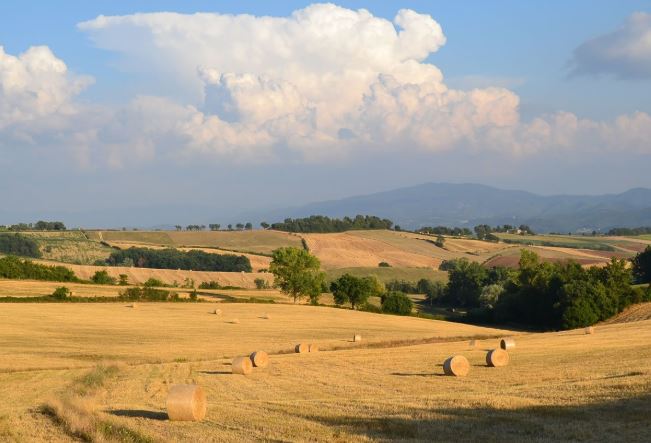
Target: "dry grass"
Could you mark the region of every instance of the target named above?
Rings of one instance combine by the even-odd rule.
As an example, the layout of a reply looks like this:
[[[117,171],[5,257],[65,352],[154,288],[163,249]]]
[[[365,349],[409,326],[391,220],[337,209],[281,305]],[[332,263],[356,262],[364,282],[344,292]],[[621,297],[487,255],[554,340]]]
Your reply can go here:
[[[179,270],[162,269],[127,267],[108,267],[85,265],[78,265],[34,260],[49,265],[62,265],[72,270],[80,279],[89,280],[97,271],[104,270],[111,276],[118,279],[120,274],[127,274],[129,283],[136,285],[141,284],[151,278],[157,279],[168,285],[175,285],[173,284],[183,285],[186,279],[190,279],[194,281],[197,286],[203,282],[216,281],[223,286],[232,286],[252,289],[256,287],[255,282],[255,278],[262,278],[270,284],[273,284],[273,275],[268,273],[219,272]]]
[[[280,247],[287,246],[301,247],[301,241],[299,236],[277,231],[265,230],[256,230],[254,231],[148,231],[96,231],[90,235],[108,242],[127,242],[135,244],[144,244],[175,247],[211,247],[234,251],[267,254]]]
[[[612,324],[634,322],[645,320],[651,320],[651,302],[643,303],[631,306],[625,310],[621,313],[602,323],[604,324]]]
[[[386,262],[395,267],[409,267],[438,269],[441,260],[429,254],[409,252],[388,242],[372,238],[363,237],[360,232],[349,233],[325,234],[302,234],[311,252],[319,258],[323,268],[330,269],[352,267],[376,267],[380,262]]]
[[[303,306],[222,305],[228,319],[237,316],[246,328],[229,326],[200,305],[144,304],[141,310],[131,311],[120,305],[52,305],[46,313],[37,305],[0,305],[0,397],[0,433],[12,428],[18,441],[70,441],[64,429],[41,414],[29,412],[53,394],[59,398],[94,365],[93,359],[119,359],[129,363],[107,381],[88,409],[99,422],[109,422],[133,436],[148,436],[161,441],[367,441],[371,440],[454,441],[482,440],[491,441],[646,441],[651,403],[651,373],[648,364],[651,358],[651,321],[599,326],[599,334],[586,335],[580,330],[558,333],[517,335],[518,347],[511,352],[511,362],[506,368],[487,368],[485,361],[486,350],[498,347],[498,338],[483,338],[478,349],[468,350],[469,337],[511,335],[510,331],[490,330],[467,325]],[[209,411],[204,422],[173,424],[165,419],[165,402],[169,386],[176,383],[197,383],[206,390]],[[231,375],[230,359],[260,349],[289,351],[302,340],[319,344],[324,352],[273,355],[273,365],[244,377]],[[444,359],[462,353],[471,363],[470,373],[464,378],[442,377]],[[386,348],[395,339],[434,337],[466,337],[459,341]],[[361,347],[351,342],[352,334],[359,333],[378,347]],[[76,405],[62,405],[61,417],[75,411]],[[273,321],[257,318],[269,310]],[[95,377],[89,377],[85,384],[93,386]],[[89,369],[65,369],[61,366],[84,367]],[[338,345],[346,349],[327,351]]]

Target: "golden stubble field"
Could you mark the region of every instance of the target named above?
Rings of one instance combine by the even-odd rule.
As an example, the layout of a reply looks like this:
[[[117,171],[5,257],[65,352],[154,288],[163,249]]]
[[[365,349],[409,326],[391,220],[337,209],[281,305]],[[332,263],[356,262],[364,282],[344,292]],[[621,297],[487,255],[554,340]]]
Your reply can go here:
[[[651,406],[651,321],[597,326],[595,335],[585,335],[583,331],[537,334],[523,334],[468,325],[309,306],[222,304],[223,317],[208,313],[213,304],[142,304],[133,309],[121,304],[83,305],[0,305],[0,440],[14,441],[74,441],[67,429],[39,410],[39,406],[64,395],[99,362],[119,361],[114,374],[88,397],[81,411],[141,439],[129,441],[309,441],[648,441]],[[173,383],[200,383],[206,390],[209,404],[206,420],[199,423],[167,422],[164,407],[167,390]],[[230,374],[230,358],[259,349],[271,352],[271,366],[245,377]],[[484,351],[495,346],[502,335],[515,336],[517,345],[506,368],[487,368]],[[442,364],[446,356],[463,353],[471,362],[470,374],[464,378],[443,377]],[[283,354],[299,341],[318,343],[323,351],[315,354]],[[468,347],[470,337],[482,337],[476,350]],[[362,344],[352,343],[353,333],[362,333]]]

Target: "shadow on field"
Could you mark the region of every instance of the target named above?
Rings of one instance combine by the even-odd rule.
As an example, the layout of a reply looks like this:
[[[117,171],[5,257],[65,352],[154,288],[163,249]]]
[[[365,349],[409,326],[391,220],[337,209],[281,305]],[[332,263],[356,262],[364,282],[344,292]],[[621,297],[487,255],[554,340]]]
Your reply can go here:
[[[393,372],[395,373],[391,373],[391,375],[405,377],[417,377],[415,376],[422,377],[443,376],[445,376],[445,374],[441,373],[407,373]]]
[[[207,375],[232,375],[232,371],[196,371],[199,373]]]
[[[111,410],[106,412],[112,415],[121,417],[140,418],[163,421],[168,419],[167,413],[163,412],[152,411],[144,410]]]
[[[327,426],[339,427],[347,432],[375,440],[454,441],[514,442],[531,441],[605,441],[648,442],[650,437],[649,418],[651,414],[651,393],[635,397],[577,406],[536,406],[512,409],[498,409],[487,406],[471,408],[441,408],[405,409],[396,415],[378,418],[356,417],[305,417]],[[387,414],[381,408],[368,414]]]

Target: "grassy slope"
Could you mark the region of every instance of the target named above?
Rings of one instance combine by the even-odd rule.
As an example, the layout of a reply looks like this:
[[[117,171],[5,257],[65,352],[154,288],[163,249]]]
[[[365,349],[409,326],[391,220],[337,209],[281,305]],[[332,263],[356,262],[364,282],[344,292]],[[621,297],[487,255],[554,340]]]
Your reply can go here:
[[[86,237],[84,233],[80,231],[65,231],[61,232],[53,231],[35,231],[33,232],[21,232],[21,234],[35,239],[38,244],[42,254],[43,259],[76,264],[91,264],[98,260],[107,258],[112,251],[112,249]]]
[[[67,441],[64,434],[34,409],[49,397],[61,394],[99,359],[117,359],[127,362],[96,401],[97,415],[162,441],[312,440],[333,442],[406,439],[417,441],[644,441],[648,436],[648,417],[651,412],[651,373],[647,365],[651,357],[651,321],[597,327],[594,336],[578,332],[517,335],[517,348],[511,352],[511,364],[504,368],[487,368],[484,362],[485,350],[497,345],[497,338],[483,339],[477,349],[470,350],[466,340],[391,348],[389,340],[442,336],[506,333],[466,325],[300,306],[225,305],[223,318],[209,315],[205,306],[148,304],[132,311],[120,305],[50,306],[47,313],[37,305],[3,306],[0,310],[0,397],[0,435],[11,432],[17,441]],[[164,407],[167,390],[172,383],[200,383],[206,390],[209,404],[206,420],[200,423],[172,423],[165,420]],[[303,355],[271,355],[271,366],[247,377],[230,375],[230,357],[257,349],[284,350],[299,341],[314,341],[325,347],[360,348]],[[461,352],[472,362],[469,376],[462,379],[441,376],[444,358]],[[365,340],[360,346],[349,341],[354,332],[360,332]],[[367,342],[385,342],[383,348],[364,348]],[[238,316],[240,325],[227,324],[227,319]],[[271,320],[259,319],[263,312],[271,313]]]

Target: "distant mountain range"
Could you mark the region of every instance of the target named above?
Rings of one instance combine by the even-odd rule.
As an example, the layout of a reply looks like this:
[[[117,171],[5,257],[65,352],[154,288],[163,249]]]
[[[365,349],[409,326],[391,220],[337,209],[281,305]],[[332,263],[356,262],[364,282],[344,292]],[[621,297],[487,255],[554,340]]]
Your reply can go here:
[[[338,217],[366,214],[389,218],[404,228],[412,229],[424,226],[443,225],[447,226],[472,227],[478,224],[500,225],[505,224],[517,225],[527,224],[537,232],[564,232],[605,231],[613,227],[628,227],[651,226],[651,189],[637,188],[618,194],[596,195],[563,195],[543,196],[523,191],[505,190],[483,185],[473,184],[429,183],[383,192],[309,204],[303,206],[269,212],[265,214],[256,214],[254,218],[271,222],[317,214]]]

